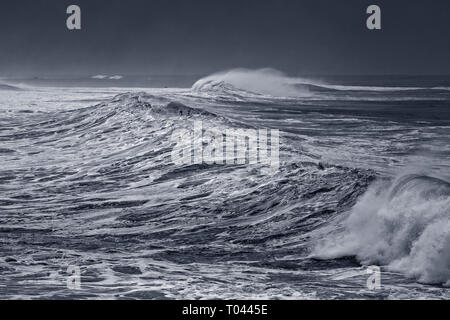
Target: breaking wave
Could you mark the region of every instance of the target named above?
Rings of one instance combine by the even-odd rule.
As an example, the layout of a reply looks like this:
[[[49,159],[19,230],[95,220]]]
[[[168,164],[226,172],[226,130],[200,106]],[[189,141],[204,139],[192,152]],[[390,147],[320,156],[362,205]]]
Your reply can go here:
[[[290,97],[298,97],[309,96],[311,92],[306,88],[300,88],[296,85],[301,84],[310,85],[314,83],[306,79],[294,78],[288,77],[281,72],[274,69],[265,68],[256,70],[244,69],[235,69],[214,74],[198,80],[192,87],[194,91],[236,91],[273,96]]]
[[[297,77],[289,77],[282,72],[271,68],[256,69],[256,70],[242,68],[238,68],[213,74],[198,80],[192,87],[193,92],[203,92],[219,94],[224,94],[228,96],[248,97],[250,95],[261,95],[273,97],[290,98],[305,98],[321,96],[321,94],[327,93],[331,94],[336,93],[350,93],[387,94],[412,93],[445,92],[450,90],[450,87],[419,87],[397,86],[368,86],[340,85],[327,83],[323,81]],[[410,96],[406,99],[412,99]]]
[[[400,272],[415,278],[420,282],[450,286],[450,183],[436,178],[417,175],[408,175],[397,179],[389,189],[383,184],[374,185],[358,202],[342,223],[343,228],[332,236],[320,241],[315,250],[315,255],[320,258],[328,259],[355,255],[362,264],[378,264],[385,265],[390,270]]]

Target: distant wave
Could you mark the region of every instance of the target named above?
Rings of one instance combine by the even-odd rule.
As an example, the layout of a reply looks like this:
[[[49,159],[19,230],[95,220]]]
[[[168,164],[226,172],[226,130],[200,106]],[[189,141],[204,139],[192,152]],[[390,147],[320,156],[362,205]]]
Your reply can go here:
[[[199,80],[192,86],[192,90],[196,92],[205,92],[218,94],[222,94],[245,96],[258,94],[259,95],[266,95],[274,97],[284,97],[288,98],[311,97],[324,92],[362,92],[385,93],[407,92],[418,91],[450,91],[450,87],[413,87],[391,86],[362,86],[331,84],[321,81],[297,77],[289,77],[277,70],[269,68],[255,70],[240,68],[213,74]]]
[[[4,90],[7,91],[5,90],[14,91],[19,91],[23,90],[22,88],[15,86],[9,84],[3,83],[0,82],[0,90]]]
[[[100,75],[95,75],[90,78],[94,79],[98,79],[99,80],[106,79],[109,77],[106,75],[98,74]]]
[[[446,91],[450,91],[450,87],[434,87],[430,89],[437,90]]]
[[[327,259],[348,256],[355,256],[364,264],[379,264],[387,266],[391,270],[401,272],[417,279],[421,282],[450,286],[450,183],[436,178],[418,175],[408,175],[400,177],[390,188],[376,186],[369,190],[357,203],[343,223],[344,229],[320,242],[315,251],[317,257]]]
[[[109,76],[107,75],[100,74],[92,76],[91,75],[91,79],[102,80],[120,80],[124,77],[121,75],[117,75]]]
[[[409,91],[430,90],[449,91],[450,89],[449,87],[430,87],[432,88],[424,87],[400,87],[378,86],[357,86],[335,85],[330,85],[323,84],[319,85],[312,85],[322,88],[339,91],[360,91],[365,92],[363,91],[370,92],[398,92]]]
[[[198,80],[192,87],[193,91],[208,92],[229,92],[248,93],[275,96],[288,97],[299,97],[311,95],[306,88],[304,91],[294,85],[300,83],[307,84],[314,84],[310,81],[305,79],[302,83],[300,78],[293,78],[288,77],[281,72],[274,69],[267,68],[255,70],[245,69],[240,68],[217,73]],[[292,82],[293,79],[297,79],[297,83]]]

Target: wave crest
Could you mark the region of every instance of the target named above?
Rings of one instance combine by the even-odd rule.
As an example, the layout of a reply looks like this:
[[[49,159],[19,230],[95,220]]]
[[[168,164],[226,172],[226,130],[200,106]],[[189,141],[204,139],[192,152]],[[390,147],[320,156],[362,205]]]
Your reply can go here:
[[[313,83],[305,79],[288,77],[278,70],[266,68],[255,70],[240,68],[213,74],[199,80],[193,85],[192,90],[200,92],[209,92],[251,94],[266,95],[280,97],[298,97],[309,96],[310,92],[305,88],[299,88],[298,84],[302,83],[306,85]]]

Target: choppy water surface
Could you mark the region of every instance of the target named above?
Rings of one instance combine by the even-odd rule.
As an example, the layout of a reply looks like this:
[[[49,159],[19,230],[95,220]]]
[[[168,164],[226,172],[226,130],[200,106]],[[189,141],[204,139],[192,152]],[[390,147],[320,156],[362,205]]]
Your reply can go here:
[[[202,79],[190,89],[15,88],[9,85],[0,88],[0,298],[7,298],[275,298],[285,299],[366,298],[450,298],[450,120],[450,88],[439,82],[428,85],[410,83],[397,85],[333,84],[284,77],[268,70],[255,73],[240,70]],[[266,128],[280,130],[280,169],[271,171],[264,165],[209,165],[205,164],[175,165],[170,157],[175,143],[171,138],[176,129],[192,127],[194,121],[202,121],[204,129]],[[382,265],[382,288],[373,292],[366,287],[368,265]],[[70,290],[66,287],[67,269],[71,264],[81,268],[81,290]]]

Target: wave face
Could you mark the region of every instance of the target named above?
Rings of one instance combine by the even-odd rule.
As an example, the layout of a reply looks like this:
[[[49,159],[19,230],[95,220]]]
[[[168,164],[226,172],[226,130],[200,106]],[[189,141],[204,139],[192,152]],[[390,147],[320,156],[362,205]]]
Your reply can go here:
[[[419,91],[408,97],[401,93],[376,93],[376,97],[366,90],[350,93],[324,87],[337,85],[307,79],[291,78],[272,70],[235,70],[199,80],[191,89],[153,89],[123,93],[123,89],[58,88],[4,92],[0,97],[0,191],[0,272],[0,297],[31,298],[249,298],[341,298],[450,297],[446,287],[419,284],[448,285],[449,195],[450,150],[448,144],[450,121],[449,97],[443,92]],[[235,130],[277,129],[280,133],[280,165],[276,170],[262,163],[174,163],[172,157],[179,132],[190,132],[191,146],[212,147],[212,140],[203,138],[192,128],[201,121],[202,133]],[[366,276],[348,277],[360,273],[366,263],[383,265],[383,289],[374,292],[366,288]],[[68,266],[80,266],[82,291],[73,291],[66,288]],[[395,177],[406,168],[420,174]],[[402,87],[420,87],[411,80]],[[441,81],[429,87],[447,85]]]
[[[373,187],[361,198],[352,210],[350,214],[343,222],[343,229],[332,237],[320,243],[316,249],[317,258],[334,258],[346,256],[355,256],[364,264],[379,264],[388,266],[392,270],[402,272],[417,279],[421,282],[439,284],[450,286],[450,183],[441,180],[425,176],[408,175],[400,178],[388,189],[384,184]]]

